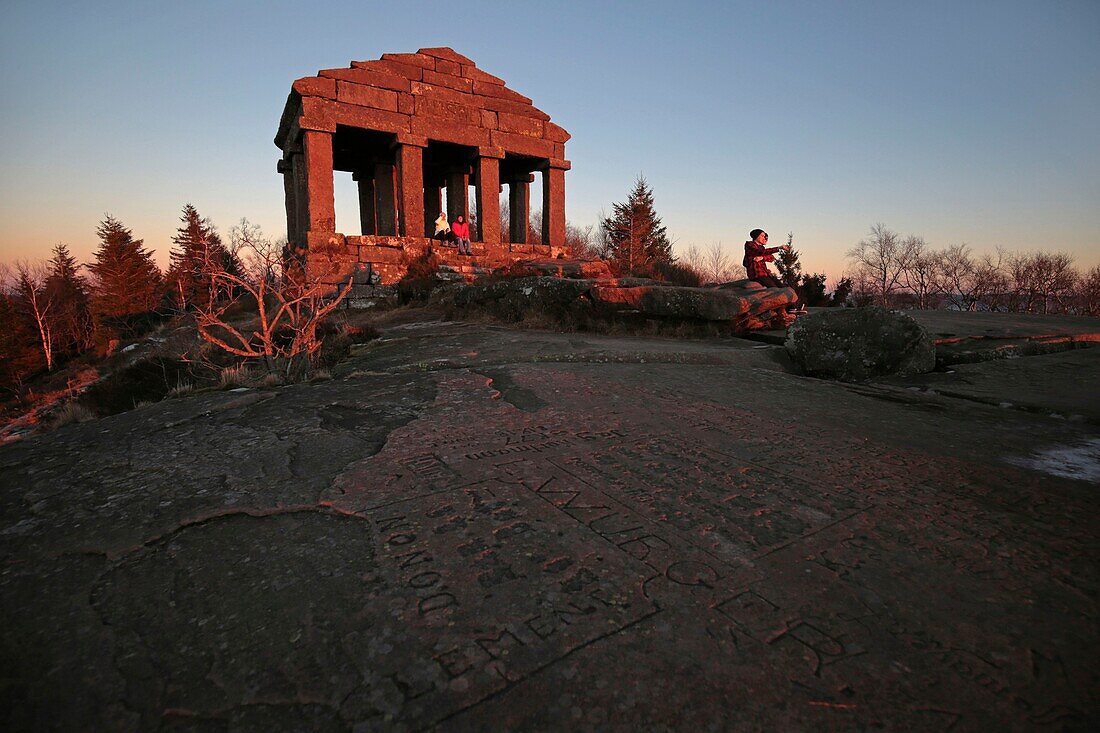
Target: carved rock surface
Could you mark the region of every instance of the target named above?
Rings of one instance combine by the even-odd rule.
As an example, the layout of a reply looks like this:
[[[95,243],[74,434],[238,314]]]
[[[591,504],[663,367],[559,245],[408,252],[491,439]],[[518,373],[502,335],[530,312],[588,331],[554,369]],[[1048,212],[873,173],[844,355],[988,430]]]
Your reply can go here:
[[[935,366],[935,342],[917,321],[907,315],[876,307],[826,309],[798,319],[788,331],[785,347],[793,360],[806,375],[858,382],[876,376],[893,375],[905,376],[931,371]]]

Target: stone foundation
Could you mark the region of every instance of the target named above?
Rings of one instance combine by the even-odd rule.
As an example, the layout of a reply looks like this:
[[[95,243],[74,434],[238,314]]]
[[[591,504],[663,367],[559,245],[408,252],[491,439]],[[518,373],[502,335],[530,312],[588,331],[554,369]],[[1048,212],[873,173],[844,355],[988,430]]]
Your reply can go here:
[[[455,247],[436,239],[392,236],[350,236],[337,233],[309,237],[312,254],[306,253],[310,279],[331,285],[333,293],[351,277],[354,285],[345,300],[346,308],[367,308],[382,303],[396,300],[398,283],[408,275],[410,265],[427,256],[433,257],[435,279],[444,282],[472,282],[518,261],[539,258],[561,259],[562,263],[577,263],[565,257],[564,248],[545,245],[514,243],[489,244],[474,241],[471,245],[472,256],[459,255]],[[323,249],[324,255],[316,254]]]

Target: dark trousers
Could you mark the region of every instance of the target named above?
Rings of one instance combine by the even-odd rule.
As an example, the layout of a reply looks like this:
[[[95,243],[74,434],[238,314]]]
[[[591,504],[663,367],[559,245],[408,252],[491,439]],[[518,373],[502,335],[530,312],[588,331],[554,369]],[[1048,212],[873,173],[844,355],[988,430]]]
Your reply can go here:
[[[775,276],[770,275],[758,276],[760,277],[750,278],[754,281],[766,287],[772,288],[789,287]],[[800,290],[796,287],[792,288],[796,294],[796,300],[792,307],[801,309],[803,306]]]

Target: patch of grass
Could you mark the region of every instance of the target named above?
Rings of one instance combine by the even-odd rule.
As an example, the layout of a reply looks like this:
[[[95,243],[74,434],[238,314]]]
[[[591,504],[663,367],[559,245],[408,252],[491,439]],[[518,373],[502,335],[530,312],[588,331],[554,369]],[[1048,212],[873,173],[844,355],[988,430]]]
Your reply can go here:
[[[68,424],[90,421],[96,419],[95,413],[85,406],[76,401],[69,401],[64,404],[51,415],[48,425],[49,429],[56,429]]]
[[[251,371],[246,364],[239,364],[222,369],[219,375],[218,387],[221,389],[230,389],[249,385],[251,378]]]

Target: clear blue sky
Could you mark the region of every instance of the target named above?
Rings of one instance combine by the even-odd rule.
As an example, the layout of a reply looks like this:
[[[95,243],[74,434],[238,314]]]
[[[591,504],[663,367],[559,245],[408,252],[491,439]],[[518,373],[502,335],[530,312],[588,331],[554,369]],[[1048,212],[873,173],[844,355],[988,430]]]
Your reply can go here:
[[[751,227],[765,228],[777,242],[793,230],[806,270],[841,274],[844,254],[876,221],[939,246],[966,242],[977,250],[1038,248],[1069,251],[1084,269],[1100,261],[1100,2],[1092,0],[717,2],[261,2],[7,2],[0,13],[0,157],[0,261],[43,257],[60,240],[86,261],[98,243],[93,230],[106,212],[117,216],[154,250],[163,265],[182,206],[190,201],[223,232],[244,216],[274,236],[285,234],[282,185],[273,138],[292,80],[351,62],[431,46],[450,46],[527,96],[574,135],[568,146],[567,216],[584,226],[626,195],[638,173],[645,173],[676,248],[721,242],[735,253]]]

